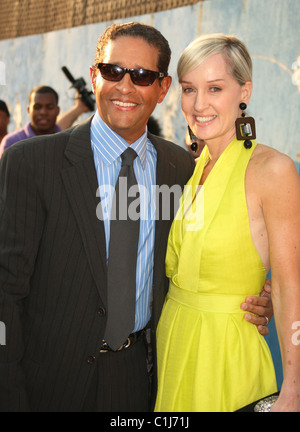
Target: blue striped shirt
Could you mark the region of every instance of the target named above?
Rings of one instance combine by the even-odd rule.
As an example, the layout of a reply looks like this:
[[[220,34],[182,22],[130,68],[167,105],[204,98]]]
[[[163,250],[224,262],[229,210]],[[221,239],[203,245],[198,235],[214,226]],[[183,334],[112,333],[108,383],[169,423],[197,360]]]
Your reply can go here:
[[[141,205],[141,213],[144,212],[140,220],[140,233],[138,249],[136,277],[136,315],[134,332],[144,328],[150,319],[150,295],[152,287],[153,277],[154,249],[155,219],[155,198],[153,192],[156,181],[156,165],[157,157],[156,150],[148,138],[146,131],[138,140],[131,144],[131,148],[135,150],[138,156],[134,161],[134,169],[139,189],[146,191],[140,195]],[[109,256],[110,218],[111,207],[114,190],[121,167],[121,154],[130,146],[127,142],[106,125],[101,118],[97,110],[91,124],[91,142],[94,158],[99,188],[98,191],[101,201],[102,218],[104,223],[106,242],[107,261]]]

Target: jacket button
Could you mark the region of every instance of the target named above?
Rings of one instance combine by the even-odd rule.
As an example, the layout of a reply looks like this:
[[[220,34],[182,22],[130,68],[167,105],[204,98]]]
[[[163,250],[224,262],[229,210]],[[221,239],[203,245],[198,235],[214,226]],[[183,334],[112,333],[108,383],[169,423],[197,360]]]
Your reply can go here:
[[[100,307],[97,312],[99,316],[105,316],[106,314],[106,310],[104,309],[106,308]]]
[[[88,355],[87,362],[90,364],[94,364],[96,360],[96,358],[94,356],[90,355],[89,357]]]

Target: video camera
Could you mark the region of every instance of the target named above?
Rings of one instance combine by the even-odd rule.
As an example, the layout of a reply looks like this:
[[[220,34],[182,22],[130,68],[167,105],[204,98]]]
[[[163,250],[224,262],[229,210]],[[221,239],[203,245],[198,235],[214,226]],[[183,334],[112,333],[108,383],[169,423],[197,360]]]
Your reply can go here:
[[[73,87],[77,90],[81,97],[81,99],[86,106],[92,111],[94,111],[95,107],[95,102],[92,96],[92,92],[87,90],[86,88],[86,84],[85,80],[81,77],[82,78],[74,79],[74,78],[67,68],[68,67],[62,66],[62,70],[66,76],[72,84],[71,88],[72,87]]]

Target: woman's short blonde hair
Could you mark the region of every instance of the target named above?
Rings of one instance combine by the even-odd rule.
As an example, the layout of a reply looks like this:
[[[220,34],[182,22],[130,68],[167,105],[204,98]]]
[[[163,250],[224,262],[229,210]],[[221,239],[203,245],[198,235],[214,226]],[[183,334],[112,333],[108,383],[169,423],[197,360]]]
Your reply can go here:
[[[239,39],[232,35],[216,34],[211,34],[207,35],[203,35],[191,42],[183,52],[178,62],[177,71],[179,82],[182,80],[183,76],[197,67],[210,56],[216,54],[223,53],[229,68],[229,72],[237,81],[240,85],[244,85],[246,81],[252,81],[252,61],[249,53],[246,47]]]

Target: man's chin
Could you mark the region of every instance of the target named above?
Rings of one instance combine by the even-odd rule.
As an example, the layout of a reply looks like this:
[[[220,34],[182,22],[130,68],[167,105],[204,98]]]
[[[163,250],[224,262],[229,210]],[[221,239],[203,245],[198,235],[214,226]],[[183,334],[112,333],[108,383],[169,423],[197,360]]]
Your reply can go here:
[[[51,134],[55,132],[55,124],[54,126],[44,125],[38,125],[34,127],[34,132],[35,130],[36,135],[42,135]]]

